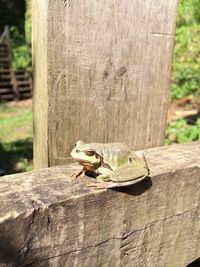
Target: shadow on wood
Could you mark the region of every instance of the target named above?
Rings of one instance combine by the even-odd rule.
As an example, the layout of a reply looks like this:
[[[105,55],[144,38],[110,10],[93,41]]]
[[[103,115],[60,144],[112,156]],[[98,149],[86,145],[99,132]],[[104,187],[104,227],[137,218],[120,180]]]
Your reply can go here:
[[[186,266],[187,267],[199,267],[200,265],[200,258],[197,259]]]
[[[113,190],[127,194],[135,196],[138,196],[142,194],[149,189],[152,185],[152,181],[150,177],[146,177],[145,179],[140,182],[135,184],[136,185],[126,186],[128,187],[119,188],[111,189]]]

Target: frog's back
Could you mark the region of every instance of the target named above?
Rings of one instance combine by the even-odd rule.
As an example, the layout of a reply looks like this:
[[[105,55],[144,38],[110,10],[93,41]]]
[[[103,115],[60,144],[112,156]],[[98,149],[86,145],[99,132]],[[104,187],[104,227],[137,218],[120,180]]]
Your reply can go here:
[[[111,163],[113,168],[115,169],[115,167],[116,167],[125,161],[129,160],[128,159],[128,156],[130,152],[130,148],[126,145],[122,143],[105,143],[107,144],[101,143],[92,143],[91,146],[95,148],[99,155],[100,154],[102,156],[105,163]]]

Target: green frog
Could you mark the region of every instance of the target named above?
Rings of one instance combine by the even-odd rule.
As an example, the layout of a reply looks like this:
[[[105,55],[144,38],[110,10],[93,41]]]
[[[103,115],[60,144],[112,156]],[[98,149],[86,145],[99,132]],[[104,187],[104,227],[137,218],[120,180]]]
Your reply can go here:
[[[120,143],[85,143],[82,141],[77,141],[70,155],[83,167],[82,171],[77,174],[76,177],[84,175],[88,172],[92,173],[95,178],[97,182],[105,183],[110,181],[114,183],[120,184],[131,181],[134,183],[138,182],[144,178],[149,175],[149,169],[144,154],[142,158],[136,155],[127,145]]]

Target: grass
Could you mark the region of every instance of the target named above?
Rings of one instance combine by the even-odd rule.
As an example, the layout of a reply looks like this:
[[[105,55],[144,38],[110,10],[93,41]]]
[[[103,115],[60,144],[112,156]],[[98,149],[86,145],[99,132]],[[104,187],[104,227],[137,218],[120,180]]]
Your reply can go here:
[[[7,104],[3,103],[0,104],[0,168],[4,173],[9,174],[24,171],[28,171],[32,169],[32,162],[33,154],[32,150],[33,144],[32,116],[32,106],[30,101],[25,101],[17,103],[12,102]]]

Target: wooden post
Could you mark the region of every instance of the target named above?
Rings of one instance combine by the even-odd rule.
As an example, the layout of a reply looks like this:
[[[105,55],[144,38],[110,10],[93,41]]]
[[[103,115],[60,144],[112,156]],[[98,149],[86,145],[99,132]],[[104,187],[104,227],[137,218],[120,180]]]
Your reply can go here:
[[[33,51],[34,85],[34,156],[35,168],[50,166],[66,162],[75,141],[82,139],[87,142],[112,142],[117,141],[126,143],[135,149],[158,146],[163,144],[165,131],[169,95],[170,77],[175,28],[177,0],[160,0],[156,1],[150,0],[145,1],[127,0],[123,1],[117,0],[103,1],[91,0],[82,1],[60,0],[34,0],[32,4],[33,14]]]

